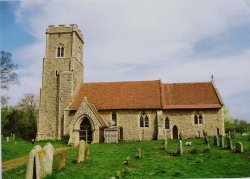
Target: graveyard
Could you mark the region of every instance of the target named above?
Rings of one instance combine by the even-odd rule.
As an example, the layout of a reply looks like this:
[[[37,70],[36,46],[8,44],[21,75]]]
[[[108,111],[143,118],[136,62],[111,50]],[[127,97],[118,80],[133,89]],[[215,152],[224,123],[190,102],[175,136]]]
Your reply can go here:
[[[6,140],[2,141],[3,161],[4,162],[27,155],[36,145],[40,145],[42,149],[47,143],[51,143],[55,150],[66,147],[65,152],[58,153],[54,152],[52,174],[44,178],[110,178],[114,177],[119,178],[155,178],[159,177],[166,178],[207,178],[250,177],[250,145],[249,134],[242,135],[236,134],[231,142],[233,149],[228,148],[228,142],[225,135],[224,143],[224,147],[221,147],[221,143],[214,144],[215,141],[213,137],[192,139],[182,139],[182,156],[179,152],[179,140],[170,140],[134,141],[108,144],[104,143],[87,145],[88,149],[89,155],[86,154],[86,158],[79,158],[79,147],[67,147],[67,144],[60,141],[51,141],[35,142],[35,144],[19,139],[7,142]],[[25,178],[28,160],[26,159],[25,164],[6,170],[2,174],[3,178]],[[242,151],[238,153],[235,151],[237,141],[242,144]],[[60,156],[64,156],[64,161],[59,161]],[[61,162],[60,167],[57,164]],[[207,139],[208,144],[205,143]]]

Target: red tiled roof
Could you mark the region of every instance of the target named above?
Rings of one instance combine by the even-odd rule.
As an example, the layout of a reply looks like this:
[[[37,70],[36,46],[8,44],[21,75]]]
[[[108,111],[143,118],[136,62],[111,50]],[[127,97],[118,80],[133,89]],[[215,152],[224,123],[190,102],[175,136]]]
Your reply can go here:
[[[73,100],[71,109],[75,110],[78,109],[81,103],[82,99],[86,96],[89,102],[95,105],[98,110],[111,109],[162,109],[161,102],[161,83],[159,79],[154,81],[145,81],[123,82],[110,82],[88,83],[82,83],[79,90],[76,94]]]
[[[165,101],[166,106],[163,107],[166,109],[174,109],[195,108],[221,108],[221,105],[218,97],[212,82],[202,82],[198,83],[181,83],[163,84],[164,87]]]
[[[144,81],[122,82],[110,82],[88,83],[82,83],[72,102],[71,110],[76,110],[78,109],[84,97],[86,96],[89,102],[95,106],[97,110],[130,109],[168,109],[211,108],[221,108],[222,105],[216,92],[212,82],[195,83],[182,83],[162,84],[160,80],[153,81]]]

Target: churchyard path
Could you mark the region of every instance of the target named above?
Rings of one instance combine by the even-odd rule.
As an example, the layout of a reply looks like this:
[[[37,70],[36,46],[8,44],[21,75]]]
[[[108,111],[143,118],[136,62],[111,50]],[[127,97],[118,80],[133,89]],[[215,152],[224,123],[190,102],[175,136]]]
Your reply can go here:
[[[27,164],[28,159],[28,155],[26,155],[24,156],[12,159],[7,160],[2,162],[2,172],[4,172],[11,169],[15,168],[22,165]],[[67,150],[71,148],[72,147],[62,147],[58,148],[55,148],[54,154],[56,154],[63,150]]]

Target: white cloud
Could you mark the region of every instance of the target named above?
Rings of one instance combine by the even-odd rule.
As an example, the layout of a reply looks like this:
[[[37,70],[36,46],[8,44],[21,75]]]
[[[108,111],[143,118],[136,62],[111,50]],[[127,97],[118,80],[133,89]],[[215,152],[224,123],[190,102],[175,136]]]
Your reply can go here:
[[[102,1],[97,0],[93,1],[88,0],[82,1],[78,0],[68,1],[64,0],[38,1],[27,0],[21,1],[19,9],[16,13],[17,21],[29,32],[37,38],[37,42],[17,50],[14,55],[20,59],[23,66],[20,73],[21,86],[17,87],[22,92],[30,90],[38,90],[41,84],[41,64],[45,49],[45,30],[49,24],[69,24],[76,23],[83,32],[85,41],[84,57],[85,69],[85,77],[86,81],[105,81],[132,80],[161,79],[166,82],[195,81],[209,81],[211,73],[215,75],[217,84],[223,96],[228,96],[250,88],[248,68],[250,64],[248,58],[250,53],[246,51],[236,55],[224,57],[212,57],[214,58],[203,57],[195,51],[194,47],[196,43],[203,39],[225,33],[231,28],[250,23],[250,8],[246,1],[232,0],[197,0],[141,1],[118,1],[112,0]]]

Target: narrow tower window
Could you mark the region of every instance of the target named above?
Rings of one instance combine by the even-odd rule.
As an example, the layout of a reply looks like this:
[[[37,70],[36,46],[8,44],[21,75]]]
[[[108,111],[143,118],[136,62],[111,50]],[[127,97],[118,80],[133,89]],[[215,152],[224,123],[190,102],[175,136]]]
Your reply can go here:
[[[57,48],[57,57],[64,57],[64,44],[60,43],[59,44]]]
[[[113,126],[117,126],[117,115],[114,111],[112,114],[112,118]]]
[[[170,129],[170,121],[168,117],[166,117],[165,122],[165,129]]]

